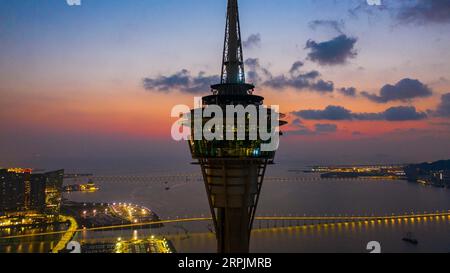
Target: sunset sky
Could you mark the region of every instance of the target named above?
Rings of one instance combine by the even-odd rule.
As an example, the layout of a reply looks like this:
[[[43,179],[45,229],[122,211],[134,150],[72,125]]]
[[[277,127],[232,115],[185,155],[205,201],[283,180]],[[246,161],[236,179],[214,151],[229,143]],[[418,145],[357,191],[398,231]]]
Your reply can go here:
[[[174,143],[170,135],[170,128],[175,119],[170,117],[171,108],[179,103],[193,106],[193,97],[206,95],[219,74],[222,57],[226,4],[226,0],[82,0],[82,6],[69,6],[65,0],[0,0],[0,166],[27,165],[46,168],[85,167],[91,163],[108,167],[139,164],[154,165],[155,169],[177,170],[190,162],[187,143]],[[257,85],[256,94],[265,96],[267,105],[279,105],[289,121],[278,155],[279,161],[294,164],[417,162],[450,158],[450,94],[450,40],[450,0],[381,0],[382,6],[369,6],[365,0],[239,0],[248,81]],[[175,164],[167,168],[167,161]]]

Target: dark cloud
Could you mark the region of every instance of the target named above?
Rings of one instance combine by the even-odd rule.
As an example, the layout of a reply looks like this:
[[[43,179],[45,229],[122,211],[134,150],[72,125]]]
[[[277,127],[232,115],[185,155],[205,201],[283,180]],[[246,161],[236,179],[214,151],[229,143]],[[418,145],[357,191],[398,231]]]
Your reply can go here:
[[[264,86],[279,90],[287,88],[292,88],[298,91],[305,90],[315,91],[321,93],[330,93],[334,91],[334,83],[330,81],[326,81],[320,78],[320,73],[316,70],[301,72],[302,62],[294,62],[288,75],[283,75],[273,76],[271,72],[260,64],[259,59],[255,58],[250,58],[245,60],[246,74],[246,78],[247,82]],[[196,76],[192,76],[188,70],[182,70],[170,76],[160,76],[153,78],[148,77],[143,79],[143,85],[146,90],[152,91],[169,92],[177,90],[185,93],[194,94],[204,93],[210,90],[210,84],[220,83],[220,76],[216,75],[209,76],[202,72]]]
[[[308,57],[310,60],[318,63],[321,65],[341,65],[347,63],[348,60],[357,56],[357,52],[354,48],[357,41],[357,39],[343,34],[328,41],[318,43],[312,40],[308,40],[305,48],[310,50]]]
[[[324,135],[333,133],[337,132],[338,128],[337,125],[333,124],[315,124],[313,129],[308,128],[302,125],[296,126],[299,127],[295,130],[290,131],[286,132],[287,135],[308,136]]]
[[[320,73],[315,70],[304,72],[300,71],[304,64],[300,61],[297,61],[292,65],[288,75],[284,75],[272,76],[263,83],[263,85],[276,89],[292,88],[299,91],[302,90],[307,90],[307,89],[321,93],[329,93],[334,91],[334,83],[330,81],[327,81],[320,79]]]
[[[311,85],[311,88],[319,92],[325,92],[323,93],[329,92],[333,92],[334,90],[334,83],[330,81],[325,81],[321,79]]]
[[[249,58],[244,62],[247,69],[247,81],[253,83],[258,83],[264,86],[279,90],[287,88],[292,88],[299,91],[302,90],[307,90],[316,91],[320,93],[329,93],[334,91],[334,84],[333,82],[320,79],[320,73],[315,70],[303,72],[301,69],[304,64],[300,61],[295,62],[291,67],[288,75],[278,75],[274,76],[269,70],[262,66],[257,58]]]
[[[260,67],[259,59],[257,58],[249,58],[244,61],[244,65],[248,68],[252,69],[256,69],[256,68]]]
[[[345,120],[349,120],[353,119],[353,115],[351,111],[343,107],[339,106],[329,106],[325,108],[327,109],[321,110],[302,110],[297,112],[293,112],[293,114],[301,118],[309,120],[332,120],[336,121]]]
[[[392,107],[383,112],[373,113],[355,113],[343,107],[339,106],[329,106],[322,110],[304,110],[293,112],[294,115],[301,118],[309,120],[321,120],[344,121],[358,120],[363,121],[404,121],[421,120],[427,118],[427,114],[423,112],[418,112],[415,107],[404,106]]]
[[[262,66],[261,65],[258,58],[249,58],[244,61],[244,63],[246,68],[247,78],[247,82],[253,83],[255,84],[260,83],[264,81],[264,79],[272,77],[272,75],[269,70]]]
[[[450,0],[382,0],[380,5],[368,5],[367,0],[360,0],[358,5],[349,10],[349,14],[353,17],[358,18],[360,14],[371,16],[375,16],[380,14],[380,12],[387,12],[398,22],[404,24],[446,24],[450,23]]]
[[[355,97],[357,92],[356,88],[352,87],[348,87],[350,88],[342,88],[338,89],[339,93],[340,93],[345,96],[350,97]]]
[[[244,41],[243,42],[243,47],[246,48],[251,49],[249,48],[259,47],[261,43],[261,36],[258,32],[257,34],[252,34]]]
[[[423,112],[417,112],[416,107],[400,106],[398,107],[394,107],[390,108],[383,113],[382,117],[388,121],[401,121],[418,120],[422,120],[427,118],[427,114]]]
[[[314,30],[315,30],[319,27],[323,27],[332,29],[341,34],[344,32],[342,31],[345,27],[345,24],[343,20],[338,21],[336,20],[314,20],[309,23],[309,27]]]
[[[303,126],[303,122],[299,119],[295,119],[290,123],[294,126],[301,127]]]
[[[308,89],[314,91],[321,93],[329,93],[333,92],[334,88],[334,83],[330,81],[325,81],[320,79],[316,80],[319,77],[320,73],[316,71],[311,71],[306,73],[293,76],[288,76],[282,75],[274,77],[264,82],[264,85],[272,88],[277,89],[292,88],[299,91]]]
[[[450,23],[450,0],[417,0],[415,1],[408,1],[403,7],[398,14],[397,18],[400,22],[407,23],[429,24],[430,23]]]
[[[179,91],[191,94],[195,94],[208,92],[210,89],[210,85],[220,82],[220,76],[216,75],[211,76],[207,76],[204,72],[200,72],[197,76],[192,76],[188,70],[185,69],[172,75],[168,76],[161,76],[154,78],[150,78],[148,77],[143,79],[143,85],[145,89],[151,91],[170,92],[175,91]]]
[[[294,63],[291,68],[290,71],[291,74],[294,74],[300,71],[300,68],[304,66],[304,63],[300,61],[298,61]]]
[[[422,83],[418,80],[405,78],[394,85],[387,84],[380,90],[380,94],[378,95],[371,94],[366,92],[363,92],[360,94],[377,103],[385,103],[393,101],[408,101],[417,98],[421,98],[430,97],[433,93],[429,87]]]
[[[437,116],[444,117],[450,117],[450,93],[448,93],[443,95],[442,95],[440,104],[438,106],[435,113]]]
[[[293,127],[293,130],[285,132],[289,135],[297,135],[308,136],[319,135],[328,134],[332,133],[337,132],[338,127],[334,124],[322,123],[316,124],[314,125],[314,129],[311,129],[305,126],[301,119],[297,118],[290,122],[290,126]]]
[[[315,124],[315,128],[316,132],[321,133],[333,133],[337,131],[337,125],[333,124]]]

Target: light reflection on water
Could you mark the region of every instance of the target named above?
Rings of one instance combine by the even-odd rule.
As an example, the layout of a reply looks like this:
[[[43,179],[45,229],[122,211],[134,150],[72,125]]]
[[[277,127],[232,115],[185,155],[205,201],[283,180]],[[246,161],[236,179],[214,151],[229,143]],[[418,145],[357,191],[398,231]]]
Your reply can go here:
[[[57,244],[61,236],[62,235],[50,235],[52,236],[34,237],[27,237],[19,239],[0,239],[0,253],[4,252],[7,253],[32,253],[36,252],[41,253],[46,253],[50,252],[53,247]],[[45,227],[31,228],[7,229],[0,230],[0,237],[14,235],[42,233],[49,232],[53,232],[67,229],[65,224],[58,224]]]
[[[45,237],[35,238],[31,240],[0,240],[0,253],[49,253],[58,242],[59,238],[54,236],[50,237],[49,235]]]
[[[367,252],[366,247],[368,242],[377,241],[381,243],[383,252],[405,253],[414,252],[450,252],[450,218],[434,218],[411,221],[388,221],[360,223],[332,224],[313,226],[278,228],[255,230],[252,234],[251,252],[259,253],[288,252],[297,253],[336,253]],[[179,252],[215,252],[215,238],[213,234],[203,233],[201,234],[194,234],[188,239],[178,236],[169,236]],[[413,232],[415,237],[419,240],[419,245],[415,246],[407,243],[402,240],[407,232]]]
[[[450,217],[430,217],[428,218],[420,218],[397,220],[369,221],[346,223],[334,223],[293,227],[280,227],[281,223],[274,227],[274,223],[262,223],[260,228],[256,225],[252,235],[251,251],[257,253],[288,252],[299,253],[358,252],[366,252],[367,243],[374,240],[380,242],[384,252],[450,252]],[[92,232],[86,231],[79,235],[77,239],[86,243],[115,242],[119,237],[123,240],[128,240],[134,238],[143,238],[153,235],[163,235],[172,241],[178,252],[214,252],[216,245],[214,234],[205,230],[204,225],[198,224],[185,226],[190,230],[197,230],[193,233],[177,232],[172,226],[160,229],[129,230]],[[402,241],[408,232],[412,232],[419,241],[419,245],[415,246]],[[286,222],[284,224],[296,224]],[[267,225],[272,226],[267,229]]]
[[[403,181],[361,180],[306,180],[298,182],[274,182],[268,181],[264,184],[258,209],[258,214],[262,216],[269,215],[336,215],[340,214],[369,215],[400,214],[413,211],[427,211],[446,210],[450,209],[450,189],[427,187]],[[98,183],[100,190],[94,193],[74,193],[66,194],[65,197],[74,201],[97,202],[130,202],[148,207],[156,212],[162,218],[209,215],[209,209],[203,182],[177,182],[132,183],[124,181],[122,182],[109,182]],[[166,190],[167,186],[171,190]]]
[[[377,215],[400,214],[413,211],[420,212],[450,209],[450,190],[430,187],[425,187],[403,181],[339,180],[306,180],[299,182],[265,182],[257,214],[262,216],[285,215]],[[436,220],[416,220],[407,222],[368,223],[328,226],[319,226],[311,229],[297,228],[263,230],[253,232],[251,248],[253,252],[364,252],[367,241],[380,240],[386,251],[395,252],[435,251],[444,252],[450,251],[450,228],[449,221],[440,221]],[[93,195],[78,195],[74,199],[82,201],[92,201],[99,198],[103,201],[124,201],[142,204],[154,210],[163,218],[209,215],[208,205],[203,183],[170,183],[171,191],[164,190],[166,185],[162,182],[150,184],[131,184],[127,183],[101,185],[101,190]],[[213,234],[207,232],[206,223],[200,223],[195,226],[186,226],[192,232],[203,232],[199,234],[185,234],[180,230],[178,236],[170,236],[179,252],[215,252],[215,242]],[[421,241],[419,246],[413,248],[401,240],[408,231],[414,232]],[[128,187],[129,196],[117,193],[121,187]],[[165,232],[155,230],[148,233]],[[255,228],[259,227],[260,223],[255,223]],[[262,229],[267,223],[262,223]],[[121,237],[125,237],[122,231]],[[112,196],[114,200],[108,199]]]

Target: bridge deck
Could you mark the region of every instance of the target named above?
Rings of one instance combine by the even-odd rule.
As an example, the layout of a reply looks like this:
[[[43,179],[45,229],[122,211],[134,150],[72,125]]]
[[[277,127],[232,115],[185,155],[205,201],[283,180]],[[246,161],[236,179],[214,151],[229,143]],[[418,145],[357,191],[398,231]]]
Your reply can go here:
[[[421,213],[416,213],[397,215],[373,216],[346,216],[348,215],[340,216],[276,216],[256,217],[256,221],[312,221],[349,222],[372,221],[394,220],[411,219],[433,218],[440,217],[450,217],[450,210],[447,211],[430,213],[425,212]],[[144,223],[110,226],[93,228],[87,228],[72,230],[71,228],[70,232],[97,231],[101,231],[119,229],[134,228],[159,224],[174,224],[179,223],[202,222],[212,221],[212,218],[208,217],[196,217],[198,218],[169,219],[145,223]],[[55,232],[50,232],[18,235],[12,236],[0,237],[0,240],[7,239],[12,239],[28,237],[32,237],[53,235],[64,234],[69,231],[57,231]]]

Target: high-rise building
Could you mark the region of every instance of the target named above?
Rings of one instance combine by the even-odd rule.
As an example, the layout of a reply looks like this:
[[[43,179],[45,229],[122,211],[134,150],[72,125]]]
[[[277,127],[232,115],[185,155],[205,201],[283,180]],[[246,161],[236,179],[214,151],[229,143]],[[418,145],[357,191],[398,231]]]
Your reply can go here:
[[[51,214],[59,214],[62,198],[62,193],[64,174],[64,170],[57,170],[59,171],[48,172],[44,174],[45,178],[45,212]]]
[[[26,206],[25,200],[30,200],[25,197],[26,190],[25,189],[25,181],[29,181],[30,172],[26,172],[17,170],[5,169],[0,169],[0,213],[11,211],[17,211],[24,210]]]
[[[31,188],[30,195],[30,207],[27,209],[39,211],[40,212],[44,212],[45,206],[45,194],[46,180],[46,176],[43,174],[33,174],[30,179],[30,184]]]
[[[51,214],[58,214],[60,208],[64,170],[61,170],[53,172],[33,174],[31,169],[22,169],[17,168],[13,169],[0,169],[0,213],[9,213],[29,211],[34,211]]]
[[[191,114],[192,137],[189,143],[192,156],[201,166],[217,239],[217,248],[219,253],[245,253],[249,251],[250,236],[267,165],[273,163],[275,151],[263,151],[260,144],[267,143],[258,135],[257,139],[253,140],[247,135],[251,128],[260,127],[261,123],[255,124],[250,114],[245,114],[245,131],[247,136],[245,140],[228,140],[228,138],[209,140],[203,136],[200,140],[195,137],[197,128],[192,121],[192,117],[196,117],[199,109],[193,109]],[[271,112],[271,109],[264,108],[263,104],[264,98],[253,94],[255,86],[246,82],[245,77],[241,33],[237,0],[228,0],[228,6],[221,78],[221,83],[211,86],[213,94],[202,98],[202,107],[213,106],[219,106],[225,113],[228,106],[254,106]],[[236,135],[237,121],[231,128],[225,123],[219,126]],[[212,119],[202,118],[203,126]],[[271,124],[271,114],[264,122]]]

